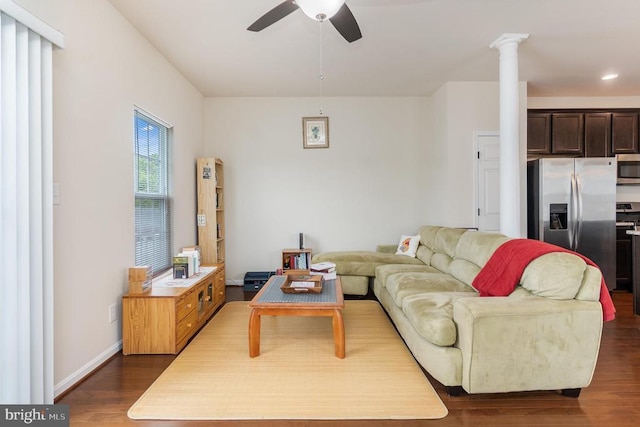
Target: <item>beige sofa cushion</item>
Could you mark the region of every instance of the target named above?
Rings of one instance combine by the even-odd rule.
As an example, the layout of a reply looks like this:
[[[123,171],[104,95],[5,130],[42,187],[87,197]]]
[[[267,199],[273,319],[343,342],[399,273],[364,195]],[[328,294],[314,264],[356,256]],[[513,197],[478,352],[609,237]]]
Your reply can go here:
[[[410,323],[419,335],[433,344],[444,347],[454,345],[457,337],[456,326],[453,320],[453,301],[460,298],[468,298],[478,296],[473,292],[454,292],[452,293],[424,293],[412,295],[405,298],[402,303],[402,309]]]
[[[376,279],[380,281],[384,286],[386,284],[388,277],[394,274],[399,273],[411,272],[434,273],[439,273],[438,269],[425,265],[401,264],[389,264],[378,266],[375,270],[375,275]]]
[[[575,298],[575,299],[585,301],[599,301],[600,297],[602,277],[602,273],[599,268],[591,266],[587,266],[583,278],[582,284]]]
[[[429,292],[468,292],[475,293],[474,289],[448,274],[442,273],[414,272],[403,272],[388,276],[385,285],[388,292],[398,307],[401,307],[403,299],[411,295]]]
[[[338,275],[350,275],[374,277],[376,267],[380,265],[389,264],[406,264],[423,265],[423,262],[416,258],[400,255],[385,253],[366,251],[343,251],[341,252],[332,252],[320,253],[313,256],[312,262],[330,261],[336,263],[336,270]]]
[[[563,300],[574,299],[578,293],[582,284],[587,265],[583,259],[573,254],[562,252],[553,252],[541,256],[535,259],[528,264],[523,273],[521,279],[521,286],[535,295],[552,299]]]
[[[470,231],[460,236],[456,250],[456,258],[466,260],[473,263],[481,268],[485,265],[498,247],[510,239],[510,238],[502,234]]]
[[[433,248],[435,253],[432,255],[430,265],[445,273],[450,273],[450,264],[456,256],[456,247],[461,236],[468,231],[464,229],[448,228],[442,228],[437,232]]]
[[[425,246],[429,248],[433,248],[437,233],[443,227],[437,226],[431,226],[428,225],[420,227],[417,233],[421,236],[420,243]]]
[[[510,239],[502,234],[494,233],[482,233],[473,231],[469,231],[460,236],[456,250],[456,257],[449,265],[449,273],[458,279],[470,286],[481,269],[489,259],[497,247]]]
[[[416,257],[421,260],[424,264],[429,265],[431,264],[431,258],[434,253],[433,249],[436,236],[438,232],[442,227],[436,226],[423,226],[418,230],[418,234],[422,237],[420,239],[420,244],[416,253]]]

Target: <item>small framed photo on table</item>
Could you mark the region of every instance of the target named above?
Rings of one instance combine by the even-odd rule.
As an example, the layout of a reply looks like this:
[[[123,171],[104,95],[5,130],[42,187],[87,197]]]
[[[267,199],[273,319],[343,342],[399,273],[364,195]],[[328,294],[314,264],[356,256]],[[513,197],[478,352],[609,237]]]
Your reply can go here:
[[[328,117],[303,117],[303,148],[329,148],[329,126]]]

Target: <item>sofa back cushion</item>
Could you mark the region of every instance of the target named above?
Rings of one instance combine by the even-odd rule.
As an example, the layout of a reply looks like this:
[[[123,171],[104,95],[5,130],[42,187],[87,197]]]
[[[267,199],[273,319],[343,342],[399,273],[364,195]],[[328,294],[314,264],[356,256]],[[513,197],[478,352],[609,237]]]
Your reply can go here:
[[[495,233],[476,231],[469,231],[460,237],[456,251],[456,258],[463,259],[475,264],[477,266],[482,268],[500,245],[511,239],[501,233]]]
[[[469,231],[460,236],[455,253],[455,257],[449,265],[449,273],[455,277],[470,286],[478,273],[498,247],[509,239],[508,237],[498,233],[493,233],[474,231]]]
[[[431,266],[432,266],[445,273],[450,273],[450,265],[454,258],[458,242],[461,236],[468,231],[464,229],[450,228],[441,228],[437,233],[433,245],[433,254],[431,258]]]
[[[420,241],[418,249],[416,253],[416,258],[417,258],[427,265],[431,265],[431,258],[434,253],[434,249],[433,249],[436,236],[437,232],[443,227],[437,226],[423,226],[418,230],[418,234],[421,236]]]
[[[573,254],[564,252],[552,252],[541,256],[530,262],[525,269],[521,278],[521,286],[535,295],[552,299],[563,300],[574,299],[580,290],[586,277],[586,287],[582,297],[586,299],[590,296],[587,288],[590,287],[592,281],[599,279],[593,276],[591,271],[587,270],[587,265],[583,259]],[[588,276],[584,277],[587,271]]]
[[[434,226],[426,225],[421,227],[418,231],[418,233],[421,237],[420,244],[425,246],[429,248],[433,248],[437,233],[443,227],[439,226]]]

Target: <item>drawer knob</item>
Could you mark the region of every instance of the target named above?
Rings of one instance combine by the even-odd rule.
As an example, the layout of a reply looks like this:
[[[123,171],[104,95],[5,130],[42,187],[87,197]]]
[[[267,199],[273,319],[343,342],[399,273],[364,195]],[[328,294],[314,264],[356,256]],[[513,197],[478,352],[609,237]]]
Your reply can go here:
[[[192,304],[190,303],[186,305],[187,308],[191,308],[192,306]]]
[[[192,327],[192,323],[187,323],[186,327],[187,325],[187,328],[191,328]]]

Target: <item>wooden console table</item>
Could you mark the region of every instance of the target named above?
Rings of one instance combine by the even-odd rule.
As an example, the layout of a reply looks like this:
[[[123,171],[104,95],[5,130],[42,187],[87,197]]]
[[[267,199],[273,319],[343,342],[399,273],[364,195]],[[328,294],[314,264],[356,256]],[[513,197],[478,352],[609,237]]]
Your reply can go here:
[[[127,294],[123,296],[122,305],[123,331],[123,354],[178,354],[201,327],[205,325],[214,313],[225,301],[225,281],[224,264],[216,264],[212,266],[204,266],[199,274],[188,279],[174,279],[170,276],[156,281],[150,290],[139,294]]]

